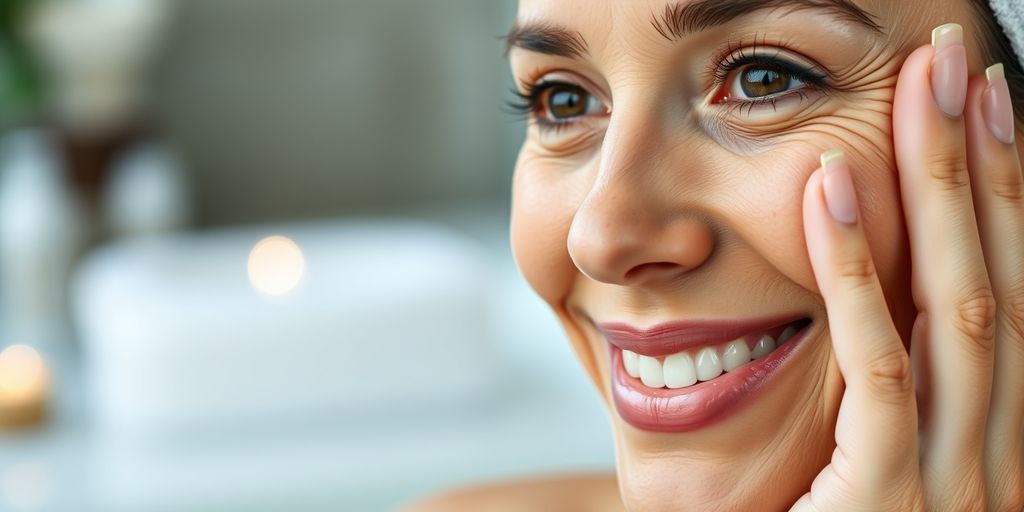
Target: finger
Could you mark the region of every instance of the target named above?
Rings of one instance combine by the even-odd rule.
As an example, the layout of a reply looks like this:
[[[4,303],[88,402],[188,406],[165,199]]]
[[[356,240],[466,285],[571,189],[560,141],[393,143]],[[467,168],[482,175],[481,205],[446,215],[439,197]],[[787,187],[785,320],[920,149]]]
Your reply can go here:
[[[995,331],[995,361],[991,402],[987,423],[985,462],[987,474],[988,502],[991,510],[1024,510],[1024,468],[1021,461],[1024,421],[1024,179],[1013,138],[1013,120],[1008,87],[1000,65],[987,69],[986,78],[978,77],[970,82],[965,113],[967,132],[967,150],[973,196],[987,269],[997,304]]]
[[[962,31],[957,24],[936,28],[933,46],[925,46],[912,53],[903,66],[896,88],[893,113],[895,152],[911,248],[913,297],[919,313],[912,348],[915,358],[926,362],[931,379],[923,383],[930,407],[924,411],[922,467],[930,499],[941,508],[972,505],[985,500],[983,460],[984,435],[991,389],[995,304],[986,269],[975,215],[967,163],[964,121],[961,115],[966,96],[967,70]]]
[[[839,367],[847,387],[842,401],[836,432],[837,449],[830,468],[819,477],[827,481],[815,482],[817,487],[828,486],[827,479],[850,482],[858,489],[851,490],[855,495],[882,497],[897,482],[917,474],[917,418],[908,356],[892,321],[861,224],[850,170],[843,153],[829,152],[822,156],[822,168],[812,175],[805,190],[803,215],[808,250],[816,279],[825,301],[831,338]]]

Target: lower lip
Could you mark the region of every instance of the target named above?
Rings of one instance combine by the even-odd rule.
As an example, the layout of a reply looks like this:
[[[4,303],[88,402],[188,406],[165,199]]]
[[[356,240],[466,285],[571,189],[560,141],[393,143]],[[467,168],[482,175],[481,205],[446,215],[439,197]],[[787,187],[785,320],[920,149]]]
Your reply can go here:
[[[723,420],[753,399],[761,389],[771,382],[808,334],[815,323],[811,322],[764,358],[755,360],[731,372],[726,373],[714,379],[681,389],[650,388],[627,374],[622,363],[622,350],[611,345],[612,383],[611,389],[614,404],[620,416],[632,426],[642,430],[661,432],[686,432],[703,428]]]

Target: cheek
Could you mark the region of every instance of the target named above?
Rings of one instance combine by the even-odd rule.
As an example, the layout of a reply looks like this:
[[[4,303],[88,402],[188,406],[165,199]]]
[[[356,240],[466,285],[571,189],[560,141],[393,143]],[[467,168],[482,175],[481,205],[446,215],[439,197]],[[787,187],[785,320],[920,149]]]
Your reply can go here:
[[[528,149],[524,149],[517,164],[513,182],[513,194],[510,232],[512,249],[517,265],[527,281],[537,294],[551,305],[556,305],[566,296],[576,276],[576,269],[567,251],[567,237],[574,213],[585,190],[572,184],[573,175],[582,171],[570,169],[559,164],[532,157]]]
[[[885,291],[892,291],[905,269],[902,265],[906,244],[892,148],[888,96],[882,91],[874,91],[875,99],[862,98],[785,134],[771,137],[772,149],[756,156],[738,156],[719,148],[719,154],[706,161],[713,167],[704,177],[708,182],[703,205],[722,214],[738,239],[722,238],[718,251],[728,252],[730,243],[751,244],[768,264],[803,288],[818,293],[806,249],[802,220],[803,187],[823,151],[836,148],[846,151],[854,165],[854,179],[859,198],[865,228]],[[549,304],[558,305],[565,299],[579,274],[567,251],[567,238],[573,217],[592,184],[591,162],[544,157],[526,145],[519,156],[513,186],[511,241],[517,265],[532,288]],[[701,151],[716,151],[715,145],[707,145]],[[679,161],[687,161],[683,154]]]
[[[891,119],[888,114],[891,103],[875,102],[870,107],[861,102],[858,107],[840,111],[778,138],[772,151],[761,156],[744,158],[743,164],[750,172],[767,180],[758,186],[752,184],[735,192],[749,199],[738,204],[747,204],[751,211],[736,213],[739,218],[762,219],[755,223],[737,223],[738,231],[761,248],[760,252],[772,265],[804,288],[819,294],[807,252],[802,219],[802,200],[805,185],[810,173],[819,166],[819,156],[825,150],[840,149],[846,152],[853,164],[853,176],[864,227],[883,286],[891,297],[896,291],[906,270],[907,244],[891,136]],[[785,191],[783,197],[766,200],[757,208],[756,198],[763,197],[765,190]]]

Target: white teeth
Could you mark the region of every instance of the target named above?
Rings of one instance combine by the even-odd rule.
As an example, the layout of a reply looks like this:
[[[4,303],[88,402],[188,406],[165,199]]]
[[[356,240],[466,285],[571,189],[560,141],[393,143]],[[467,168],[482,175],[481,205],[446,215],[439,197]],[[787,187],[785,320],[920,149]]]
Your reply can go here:
[[[640,378],[638,355],[637,353],[627,350],[622,350],[623,358],[623,363],[627,374],[634,378]]]
[[[721,360],[714,348],[706,347],[699,352],[695,360],[696,373],[699,380],[704,381],[710,380],[721,375],[723,369]]]
[[[775,349],[776,345],[772,337],[766,334],[757,342],[754,348],[751,352],[751,357],[754,359],[762,358]]]
[[[740,339],[729,343],[724,349],[722,357],[722,363],[724,371],[729,372],[747,363],[751,360],[751,353],[744,340]]]
[[[668,388],[676,389],[692,385],[697,382],[697,376],[693,360],[686,352],[681,352],[666,357],[663,366],[663,372],[665,384]]]
[[[669,355],[661,359],[640,354],[627,350],[622,350],[622,363],[626,372],[630,377],[639,379],[646,387],[678,389],[694,385],[699,381],[708,381],[716,378],[724,372],[732,372],[745,365],[752,360],[761,359],[776,349],[780,345],[793,337],[798,330],[796,326],[790,325],[785,328],[779,336],[778,343],[770,334],[763,334],[751,350],[745,339],[741,338],[715,347],[708,347]]]
[[[796,333],[796,328],[791,325],[786,327],[784,331],[780,335],[776,345],[780,345],[790,338],[794,334]]]
[[[645,386],[655,388],[659,388],[665,386],[663,371],[661,362],[654,358],[649,356],[639,355],[639,367],[640,379]]]

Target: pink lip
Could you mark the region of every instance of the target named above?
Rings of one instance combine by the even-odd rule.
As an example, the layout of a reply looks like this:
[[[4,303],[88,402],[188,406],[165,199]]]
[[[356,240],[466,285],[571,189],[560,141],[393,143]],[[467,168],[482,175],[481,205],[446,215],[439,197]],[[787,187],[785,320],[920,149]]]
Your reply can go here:
[[[724,419],[747,403],[778,373],[780,369],[794,354],[796,349],[807,336],[813,323],[807,324],[767,356],[751,362],[712,380],[679,389],[656,389],[647,387],[626,373],[622,363],[622,348],[615,344],[611,347],[612,398],[618,413],[627,423],[641,430],[664,432],[683,432],[701,429]]]
[[[660,324],[646,329],[639,329],[624,323],[601,323],[596,326],[611,344],[622,349],[653,357],[664,356],[693,348],[724,343],[752,334],[763,332],[808,317],[805,315],[779,315],[779,316],[755,319],[719,321],[683,321]]]

